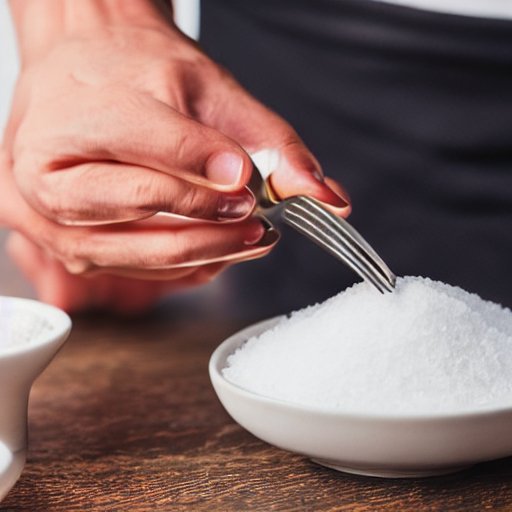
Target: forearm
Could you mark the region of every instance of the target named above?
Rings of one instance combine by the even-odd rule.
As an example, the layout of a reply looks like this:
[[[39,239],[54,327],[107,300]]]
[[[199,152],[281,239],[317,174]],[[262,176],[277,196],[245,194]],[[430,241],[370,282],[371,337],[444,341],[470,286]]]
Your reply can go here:
[[[110,26],[123,25],[152,26],[156,27],[169,23],[171,12],[171,1],[166,6],[164,2],[157,0],[10,0],[10,6],[17,33],[19,49],[22,62],[33,60],[42,55],[64,36],[77,35]]]

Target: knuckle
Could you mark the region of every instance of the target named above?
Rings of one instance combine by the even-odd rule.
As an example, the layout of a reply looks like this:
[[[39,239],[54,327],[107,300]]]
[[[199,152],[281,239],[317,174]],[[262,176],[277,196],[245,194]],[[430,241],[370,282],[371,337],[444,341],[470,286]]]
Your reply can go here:
[[[155,98],[164,103],[171,106],[181,112],[188,113],[187,102],[183,92],[183,88],[176,87],[177,73],[176,67],[174,63],[165,63],[157,67],[148,81],[147,87],[149,91]]]
[[[216,219],[220,210],[225,207],[220,193],[208,189],[179,179],[174,180],[170,185],[157,178],[153,178],[134,186],[133,193],[132,207],[136,209],[138,213],[144,213],[162,211],[186,217],[204,219]]]
[[[62,194],[48,183],[41,165],[33,158],[21,157],[15,162],[14,171],[16,182],[20,190],[24,197],[36,210],[47,218],[59,222],[64,221],[67,217]]]
[[[179,208],[181,213],[192,217],[196,217],[201,216],[205,209],[205,203],[204,198],[202,198],[198,188],[192,186],[186,188],[181,196],[180,201]]]
[[[184,192],[180,200],[180,208],[184,214],[193,215],[197,213],[199,209],[200,203],[197,189],[194,187],[188,187]]]
[[[295,131],[288,125],[285,122],[281,128],[282,132],[281,137],[281,141],[279,145],[280,150],[299,148],[302,151],[304,147],[304,144]]]
[[[190,217],[204,219],[216,220],[225,205],[222,198],[222,194],[199,186],[190,186],[185,192],[182,197],[183,199],[182,207],[184,212]]]
[[[129,210],[133,208],[137,215],[153,214],[159,211],[165,211],[173,213],[175,208],[174,201],[169,198],[169,189],[163,186],[162,182],[154,178],[149,178],[134,185]]]

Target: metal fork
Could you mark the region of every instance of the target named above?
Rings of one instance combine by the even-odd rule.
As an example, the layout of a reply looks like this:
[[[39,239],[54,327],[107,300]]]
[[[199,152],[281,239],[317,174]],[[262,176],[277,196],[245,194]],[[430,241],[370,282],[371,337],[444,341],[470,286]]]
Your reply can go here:
[[[258,164],[250,182],[249,187],[256,197],[259,207],[264,213],[270,209],[279,208],[281,218],[288,224],[332,255],[346,264],[365,280],[373,285],[382,293],[394,291],[396,277],[389,268],[368,243],[347,221],[333,214],[319,201],[311,197],[302,195],[293,197],[282,201],[278,199],[270,184],[268,168],[275,168],[275,159],[273,154],[269,154],[267,149],[263,151],[267,151],[263,159],[261,154],[252,155],[253,160]],[[272,165],[269,161],[269,157],[274,160]],[[263,165],[267,168],[260,172]]]

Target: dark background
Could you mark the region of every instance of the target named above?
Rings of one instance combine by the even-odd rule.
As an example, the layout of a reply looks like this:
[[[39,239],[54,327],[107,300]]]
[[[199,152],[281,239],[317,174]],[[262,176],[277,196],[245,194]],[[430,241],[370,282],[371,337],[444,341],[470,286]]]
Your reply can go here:
[[[266,0],[255,2],[228,0],[203,0],[202,8],[201,44],[213,58],[224,65],[255,95],[286,118],[293,125],[322,163],[326,174],[343,182],[353,199],[353,213],[350,220],[398,275],[422,275],[457,285],[505,305],[512,306],[510,260],[512,253],[512,36],[512,22],[433,13],[363,0]],[[358,280],[352,272],[285,226],[283,239],[270,258],[240,265],[228,273],[230,289],[223,298],[230,308],[243,315],[268,316],[322,300]]]

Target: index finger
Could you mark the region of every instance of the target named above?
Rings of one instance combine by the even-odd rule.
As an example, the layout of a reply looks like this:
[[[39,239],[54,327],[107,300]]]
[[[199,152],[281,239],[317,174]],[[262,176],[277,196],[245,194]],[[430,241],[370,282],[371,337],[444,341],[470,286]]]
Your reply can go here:
[[[79,91],[71,97],[64,96],[37,106],[27,112],[17,134],[14,154],[17,167],[32,173],[46,173],[88,161],[105,162],[120,162],[156,170],[202,186],[225,192],[240,191],[248,182],[252,169],[250,158],[237,143],[219,131],[201,124],[147,95],[135,92],[124,87],[103,88],[100,95]]]
[[[233,79],[229,77],[212,88],[216,99],[215,108],[204,117],[204,122],[215,127],[238,142],[242,147],[252,155],[260,155],[259,169],[270,175],[272,187],[281,199],[302,194],[310,195],[329,205],[339,214],[347,216],[350,210],[348,195],[344,195],[342,186],[337,186],[334,191],[324,179],[320,164],[308,149],[295,130],[282,118],[255,99]],[[266,160],[264,165],[260,160]]]

